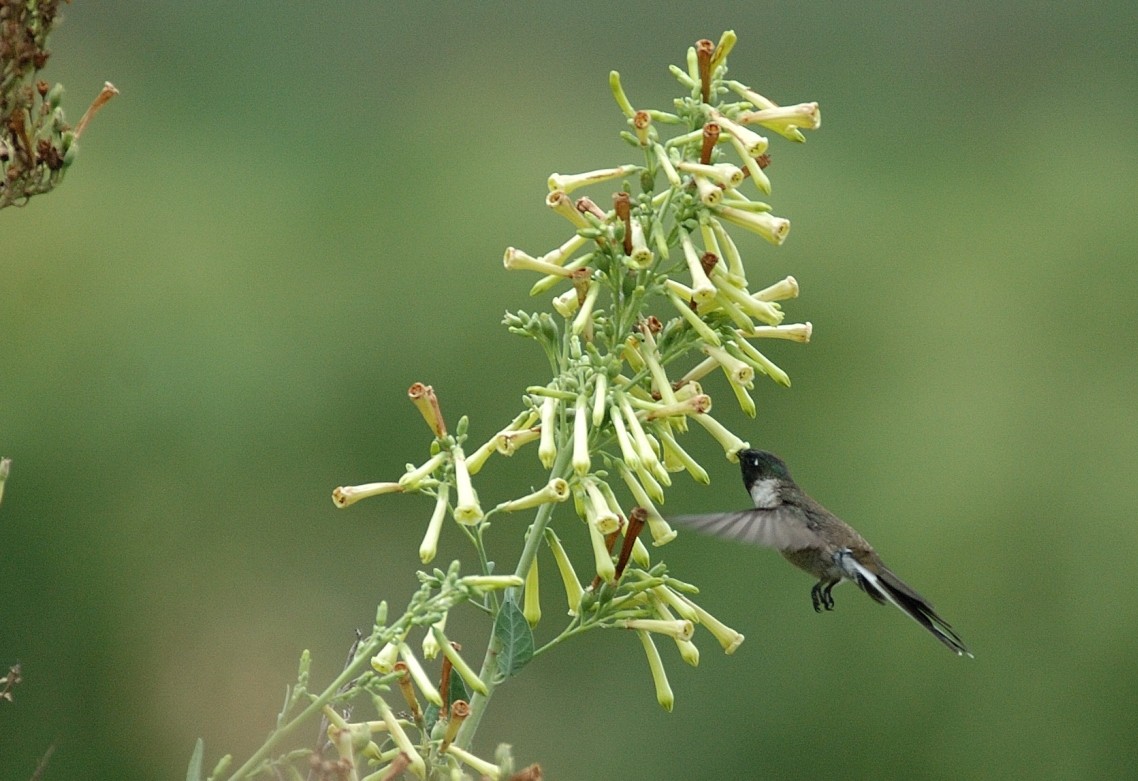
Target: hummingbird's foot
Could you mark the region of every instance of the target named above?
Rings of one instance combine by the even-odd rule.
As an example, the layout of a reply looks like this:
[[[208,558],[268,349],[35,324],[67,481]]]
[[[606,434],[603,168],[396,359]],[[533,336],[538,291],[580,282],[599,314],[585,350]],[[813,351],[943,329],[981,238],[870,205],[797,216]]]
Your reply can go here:
[[[832,610],[834,606],[834,601],[832,597],[831,591],[836,582],[820,581],[813,586],[811,593],[812,602],[815,612],[821,612],[823,608],[828,611]]]

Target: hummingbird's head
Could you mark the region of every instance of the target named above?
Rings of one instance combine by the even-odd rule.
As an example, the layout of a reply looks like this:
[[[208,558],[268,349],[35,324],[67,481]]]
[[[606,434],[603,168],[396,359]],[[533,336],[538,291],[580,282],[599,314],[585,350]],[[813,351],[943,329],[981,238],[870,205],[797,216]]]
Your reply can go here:
[[[787,465],[778,456],[766,451],[748,449],[739,452],[739,460],[745,485],[749,490],[756,481],[774,479],[792,481]]]

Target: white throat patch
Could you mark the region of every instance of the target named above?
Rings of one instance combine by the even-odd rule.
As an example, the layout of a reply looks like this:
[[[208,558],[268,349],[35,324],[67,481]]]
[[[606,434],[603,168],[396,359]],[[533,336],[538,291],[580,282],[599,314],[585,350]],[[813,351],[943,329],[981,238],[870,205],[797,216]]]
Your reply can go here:
[[[777,491],[778,480],[771,478],[756,481],[752,486],[750,492],[751,497],[756,508],[761,509],[771,509],[783,503]]]

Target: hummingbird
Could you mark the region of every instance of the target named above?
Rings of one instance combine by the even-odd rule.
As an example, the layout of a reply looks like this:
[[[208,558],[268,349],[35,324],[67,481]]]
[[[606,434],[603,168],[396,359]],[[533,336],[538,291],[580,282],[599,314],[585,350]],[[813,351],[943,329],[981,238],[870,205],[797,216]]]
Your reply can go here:
[[[948,623],[938,615],[931,604],[890,570],[873,548],[859,533],[805,493],[792,478],[784,461],[770,452],[749,449],[740,451],[739,458],[744,483],[755,508],[731,512],[675,517],[676,522],[702,532],[776,549],[791,563],[819,579],[810,592],[815,612],[834,609],[832,588],[844,580],[852,581],[879,604],[891,603],[922,626],[938,640],[958,655],[973,655]]]

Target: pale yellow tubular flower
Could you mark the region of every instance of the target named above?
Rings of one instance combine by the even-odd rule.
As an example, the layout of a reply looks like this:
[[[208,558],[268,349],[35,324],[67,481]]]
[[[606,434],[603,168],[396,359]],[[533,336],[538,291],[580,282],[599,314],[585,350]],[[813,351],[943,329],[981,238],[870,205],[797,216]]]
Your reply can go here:
[[[610,409],[610,416],[617,439],[618,445],[621,451],[623,460],[632,468],[639,468],[640,458],[637,451],[633,446],[625,425],[620,409],[614,404]]]
[[[494,591],[520,587],[524,585],[524,579],[516,575],[494,575],[471,575],[460,578],[458,583],[482,591]]]
[[[523,597],[523,607],[522,612],[530,627],[534,627],[539,623],[541,615],[539,582],[538,559],[535,555],[526,576]]]
[[[622,112],[629,118],[633,118],[636,112],[627,97],[620,82],[620,76],[618,71],[612,70],[609,75],[609,82],[610,90]]]
[[[732,654],[744,640],[744,636],[740,633],[724,624],[699,605],[682,595],[678,595],[680,599],[687,603],[695,610],[699,624],[707,629],[716,639],[727,654]]]
[[[662,661],[649,632],[641,630],[637,632],[648,660],[655,688],[657,701],[668,713],[672,710],[674,703],[674,695],[667,678]]]
[[[626,394],[620,393],[617,398],[622,413],[625,419],[632,438],[633,446],[639,456],[640,462],[645,465],[655,473],[655,465],[659,463],[658,459]]]
[[[666,620],[658,619],[624,619],[619,623],[623,628],[646,631],[669,636],[677,639],[690,640],[694,631],[694,625],[692,621],[681,619]]]
[[[784,371],[772,362],[743,338],[744,334],[739,334],[737,345],[745,357],[750,359],[755,366],[777,383],[786,387],[790,387],[790,378]]]
[[[483,512],[480,506],[475,492],[472,486],[464,455],[460,446],[456,445],[451,449],[455,472],[455,483],[457,491],[457,503],[454,509],[454,516],[456,521],[464,525],[472,525],[477,523],[483,518]]]
[[[586,523],[593,552],[596,575],[604,582],[612,582],[615,578],[615,565],[605,543],[604,536],[598,529],[595,523]]]
[[[738,187],[745,179],[744,173],[739,167],[729,163],[720,163],[707,165],[692,161],[682,161],[675,164],[677,169],[686,173],[697,174],[716,183],[732,187]]]
[[[761,337],[766,338],[777,338],[804,343],[808,343],[812,334],[812,325],[809,321],[805,323],[786,324],[775,326],[756,326],[744,334],[749,338]]]
[[[805,138],[800,130],[815,130],[821,127],[821,112],[817,102],[808,102],[787,106],[762,108],[757,111],[742,112],[738,117],[739,122],[748,125],[757,124],[775,132],[792,141],[804,142]]]
[[[725,273],[718,275],[714,275],[719,293],[741,309],[748,315],[757,319],[768,325],[777,325],[783,320],[784,314],[776,304],[754,298],[747,291],[732,285]]]
[[[505,456],[512,456],[521,447],[540,438],[540,427],[535,427],[514,431],[500,432],[495,438],[495,445],[498,452]]]
[[[722,200],[723,194],[723,190],[711,180],[705,177],[698,175],[694,175],[694,180],[701,203],[705,206],[709,207],[713,207],[719,204]]]
[[[680,382],[694,382],[705,377],[720,366],[714,359],[709,357],[693,367],[680,378]]]
[[[445,751],[473,769],[481,776],[490,779],[490,781],[499,781],[501,777],[501,771],[499,766],[482,759],[471,753],[459,747],[452,742]]]
[[[669,608],[674,610],[682,617],[699,624],[699,614],[692,605],[666,585],[662,584],[652,587],[651,592],[654,598],[654,603],[658,601]]]
[[[711,282],[704,270],[701,261],[687,232],[680,227],[679,232],[683,251],[690,275],[692,279],[693,300],[698,304],[706,304],[714,298],[716,293],[716,288]]]
[[[658,143],[653,145],[653,150],[655,155],[671,186],[677,189],[683,188],[682,182],[671,161],[665,148]]]
[[[668,289],[667,296],[672,305],[691,328],[696,331],[703,341],[718,346],[722,344],[718,335],[672,291]]]
[[[632,494],[637,504],[647,512],[647,524],[652,537],[654,547],[659,547],[671,541],[677,536],[677,532],[666,522],[635,475],[624,464],[618,464],[618,471]]]
[[[425,659],[432,660],[436,658],[441,649],[435,634],[428,628],[421,644],[423,655]],[[446,619],[448,614],[444,613],[442,617],[436,623],[432,625],[438,627],[440,633],[445,632]]]
[[[634,541],[632,555],[632,561],[638,566],[646,570],[651,567],[651,560],[649,551],[639,537]]]
[[[597,374],[594,387],[593,396],[593,403],[591,417],[591,421],[594,428],[600,427],[604,421],[605,409],[608,393],[608,376],[602,372]]]
[[[398,661],[399,645],[402,641],[402,637],[397,641],[393,641],[386,643],[376,655],[371,658],[371,665],[374,670],[382,674],[386,674],[391,672],[396,661]]]
[[[725,285],[718,288],[713,302],[714,308],[725,313],[733,322],[738,328],[749,329],[754,325],[750,315],[743,311],[723,290],[733,287],[729,285]]]
[[[733,392],[742,411],[750,418],[755,418],[757,412],[755,402],[748,392],[748,388],[734,381],[729,377],[729,386]]]
[[[590,279],[584,301],[581,303],[580,308],[575,317],[571,327],[571,332],[576,335],[579,335],[586,331],[592,324],[592,314],[594,306],[599,294],[601,286],[596,279]]]
[[[569,175],[555,173],[550,175],[547,182],[550,191],[562,190],[567,194],[581,187],[622,178],[637,171],[637,165],[627,164],[618,167],[603,169],[599,169],[587,172]]]
[[[729,275],[733,278],[741,279],[743,282],[742,287],[746,287],[746,278],[745,271],[740,254],[734,242],[720,221],[711,216],[708,221],[716,237],[722,252],[722,256],[727,259]]]
[[[379,708],[381,717],[385,723],[389,734],[394,743],[399,747],[401,753],[405,754],[410,762],[410,769],[419,778],[426,778],[426,764],[403,729],[394,713],[383,699],[377,696],[375,699]]]
[[[552,191],[546,197],[546,205],[568,220],[578,228],[588,228],[593,226],[576,208],[565,192],[561,191]]]
[[[799,287],[796,279],[792,276],[789,276],[784,279],[770,286],[752,294],[752,297],[761,301],[770,302],[784,300],[798,297],[799,293]]]
[[[704,344],[701,349],[706,354],[718,363],[728,377],[732,381],[741,385],[747,385],[753,383],[754,373],[754,368],[748,363],[732,355],[722,348]]]
[[[405,488],[415,489],[423,480],[427,478],[444,463],[448,456],[445,451],[441,451],[429,459],[422,465],[405,473],[399,480],[399,484]]]
[[[636,475],[647,493],[650,497],[659,502],[663,503],[665,498],[663,488],[655,476],[655,472],[646,467],[642,462],[639,469],[636,470]]]
[[[538,451],[539,460],[546,469],[551,468],[556,458],[556,444],[555,440],[556,426],[556,419],[559,400],[551,395],[543,399],[540,413],[541,425],[541,432]]]
[[[589,472],[591,467],[591,461],[588,444],[588,434],[586,401],[584,395],[579,395],[575,403],[574,418],[573,449],[571,463],[576,474],[583,476]]]
[[[735,286],[746,287],[746,282],[745,278],[735,278],[730,275],[729,270],[726,272],[720,267],[719,260],[722,256],[718,243],[718,240],[710,224],[710,212],[704,211],[699,214],[699,230],[702,242],[706,252],[713,254],[717,260],[715,264],[719,269],[719,273],[726,273]]]
[[[580,305],[580,299],[576,290],[572,288],[557,296],[552,299],[552,305],[555,310],[566,319],[571,319],[579,309]]]
[[[485,696],[489,693],[486,685],[437,627],[431,626],[431,632],[436,635],[436,639],[444,655],[451,663],[452,669],[460,675],[465,683],[469,685],[471,689]]]
[[[534,258],[526,253],[513,247],[507,247],[503,257],[503,266],[509,270],[525,270],[538,272],[549,275],[564,277],[569,277],[573,271],[565,267]]]
[[[739,124],[714,109],[711,113],[714,120],[721,128],[729,133],[731,137],[740,143],[746,151],[745,156],[753,158],[765,153],[769,145],[768,139]]]
[[[599,489],[594,481],[590,479],[582,479],[581,484],[585,494],[586,508],[592,512],[587,511],[587,520],[603,535],[608,535],[620,529],[620,522],[618,516],[610,508],[603,494]]]
[[[666,404],[675,402],[675,395],[670,381],[660,361],[659,349],[651,329],[642,324],[641,332],[644,338],[644,346],[641,352],[642,357],[653,380],[653,384],[662,401]]]
[[[723,32],[712,54],[710,65],[712,73],[723,63],[728,55],[732,50],[737,40],[737,34],[732,30],[728,30]]]
[[[538,259],[545,262],[560,266],[564,265],[566,260],[590,240],[578,234],[574,235],[558,247],[543,255]]]
[[[772,244],[779,245],[783,243],[790,229],[790,224],[788,220],[772,215],[768,212],[748,212],[730,207],[722,207],[717,210],[717,215],[727,221],[758,234]]]
[[[442,525],[447,513],[450,484],[446,483],[440,483],[437,488],[436,504],[419,550],[420,559],[423,564],[427,564],[435,558]]]
[[[742,160],[756,187],[762,192],[768,196],[771,192],[771,185],[770,180],[756,160],[747,153],[747,149],[743,143],[733,136],[729,136],[729,140]]]
[[[565,590],[568,607],[568,614],[574,616],[578,614],[583,589],[568,557],[559,539],[552,529],[546,527],[545,532],[545,538],[555,559]]]
[[[438,706],[442,706],[442,697],[407,644],[402,642],[399,647],[399,653],[401,658],[406,664],[409,672],[416,685],[427,700]]]
[[[332,499],[335,505],[341,508],[349,506],[362,499],[378,495],[390,493],[401,493],[405,488],[396,482],[378,482],[353,486],[340,486],[333,490]]]
[[[645,420],[651,421],[669,418],[680,419],[690,415],[696,415],[708,412],[712,406],[712,401],[710,396],[706,394],[691,395],[668,404],[662,403],[654,403],[640,402],[636,404],[646,411]]]
[[[678,466],[673,471],[684,469],[698,482],[705,484],[710,484],[710,478],[706,470],[680,446],[672,433],[662,426],[656,430],[662,441],[665,458],[665,465],[668,465],[669,460],[674,460]]]
[[[504,512],[515,512],[521,510],[534,508],[543,504],[564,502],[570,497],[569,484],[563,478],[553,478],[547,485],[540,489],[520,498],[500,503],[495,509]]]
[[[629,263],[633,268],[638,270],[647,268],[653,262],[654,254],[647,244],[643,226],[638,219],[632,218],[631,222],[632,244],[632,252],[629,258]]]
[[[530,288],[529,295],[532,297],[546,292],[554,287],[558,284],[566,281],[568,275],[562,274],[552,274],[544,276],[540,279]],[[578,269],[587,266],[591,261],[593,257],[592,252],[576,257],[564,264],[563,269],[570,274]]]
[[[692,416],[723,448],[729,461],[738,462],[738,452],[750,448],[749,443],[742,440],[708,414]]]

